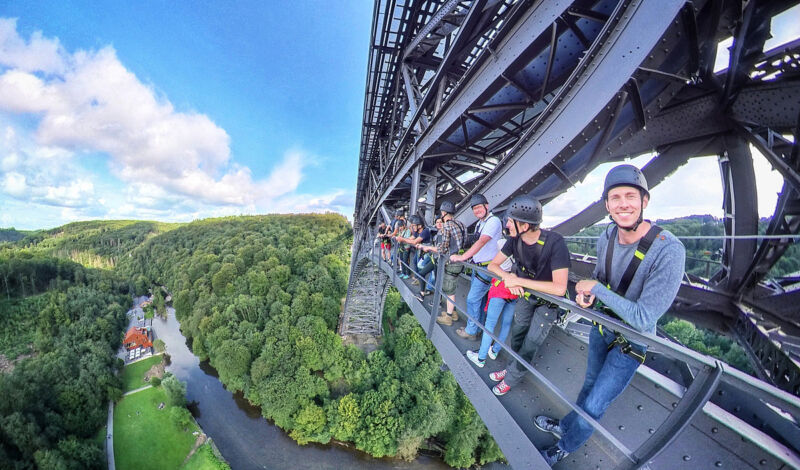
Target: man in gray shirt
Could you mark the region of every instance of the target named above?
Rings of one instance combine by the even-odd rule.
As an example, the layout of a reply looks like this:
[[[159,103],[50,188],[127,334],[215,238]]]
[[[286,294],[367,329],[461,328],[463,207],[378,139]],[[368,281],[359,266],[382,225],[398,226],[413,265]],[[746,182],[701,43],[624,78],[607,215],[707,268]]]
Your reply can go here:
[[[582,280],[576,284],[576,304],[589,308],[597,299],[605,312],[641,332],[655,334],[657,321],[669,308],[677,294],[684,271],[685,251],[680,241],[672,234],[643,219],[642,213],[649,201],[647,181],[639,169],[631,165],[621,165],[612,169],[606,177],[603,195],[607,209],[614,223],[599,237],[597,245],[597,263],[594,273],[594,280]],[[625,389],[633,377],[638,366],[644,362],[646,351],[644,346],[630,342],[621,334],[595,323],[591,331],[585,380],[576,403],[588,414],[598,421],[609,406]],[[537,416],[533,421],[539,429],[554,434],[560,440],[541,454],[551,466],[578,449],[588,440],[593,432],[592,426],[574,411],[560,421],[546,416]]]

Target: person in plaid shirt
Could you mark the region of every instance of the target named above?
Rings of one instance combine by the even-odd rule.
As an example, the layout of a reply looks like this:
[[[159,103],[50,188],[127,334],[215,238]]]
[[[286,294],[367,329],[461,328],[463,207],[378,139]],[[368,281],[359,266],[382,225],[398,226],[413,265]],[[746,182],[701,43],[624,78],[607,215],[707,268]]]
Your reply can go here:
[[[446,309],[437,319],[438,323],[445,325],[452,325],[458,318],[455,308],[455,293],[458,276],[463,269],[463,265],[450,265],[448,256],[458,253],[462,247],[465,240],[467,231],[463,223],[454,219],[455,205],[450,201],[446,201],[441,204],[440,209],[443,221],[442,234],[437,244],[430,247],[422,247],[423,251],[435,252],[440,255],[440,262],[445,262],[445,273],[442,283],[442,291],[448,299]]]

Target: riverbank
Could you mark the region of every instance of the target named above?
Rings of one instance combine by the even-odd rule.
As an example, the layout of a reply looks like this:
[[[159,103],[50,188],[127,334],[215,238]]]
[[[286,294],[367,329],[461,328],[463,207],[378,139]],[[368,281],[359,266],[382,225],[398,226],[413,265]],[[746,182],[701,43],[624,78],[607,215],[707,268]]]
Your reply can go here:
[[[121,375],[124,384],[123,397],[110,412],[112,431],[108,437],[113,450],[109,460],[109,469],[134,470],[147,467],[155,470],[192,469],[215,469],[228,468],[224,461],[217,457],[212,450],[210,441],[194,418],[181,406],[176,408],[164,404],[168,402],[165,390],[159,386],[152,386],[147,379],[151,376],[163,377],[165,365],[164,356],[160,354],[125,365]],[[137,300],[128,315],[132,322],[141,299]]]
[[[374,458],[360,451],[334,444],[311,444],[300,446],[278,427],[263,418],[261,410],[248,402],[240,393],[234,394],[226,390],[219,380],[216,371],[206,362],[201,362],[190,350],[180,330],[180,326],[174,315],[174,309],[168,308],[167,320],[155,318],[152,324],[156,336],[165,342],[171,361],[166,370],[187,384],[187,398],[190,410],[205,433],[212,438],[225,460],[236,470],[293,469],[336,470],[343,468],[356,469],[403,469],[442,470],[451,468],[434,457],[422,456],[413,461]]]

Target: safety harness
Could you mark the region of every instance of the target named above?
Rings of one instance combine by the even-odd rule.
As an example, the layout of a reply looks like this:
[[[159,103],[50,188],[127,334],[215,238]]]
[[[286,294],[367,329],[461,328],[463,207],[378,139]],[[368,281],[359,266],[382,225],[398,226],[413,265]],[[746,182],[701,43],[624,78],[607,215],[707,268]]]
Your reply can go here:
[[[621,296],[625,297],[631,282],[646,254],[655,240],[663,229],[652,223],[650,229],[640,241],[616,289],[611,288],[610,278],[615,242],[618,235],[618,227],[614,226],[607,245],[605,261],[605,270],[599,281],[609,289]],[[609,352],[614,346],[619,345],[621,352],[628,355],[641,363],[645,361],[646,355],[635,352],[627,338],[617,331],[612,331],[615,336],[614,340],[608,347]],[[612,310],[598,300],[598,308],[606,314],[627,324],[625,320],[620,317]],[[603,335],[603,325],[593,321],[593,324],[597,326],[601,335]]]

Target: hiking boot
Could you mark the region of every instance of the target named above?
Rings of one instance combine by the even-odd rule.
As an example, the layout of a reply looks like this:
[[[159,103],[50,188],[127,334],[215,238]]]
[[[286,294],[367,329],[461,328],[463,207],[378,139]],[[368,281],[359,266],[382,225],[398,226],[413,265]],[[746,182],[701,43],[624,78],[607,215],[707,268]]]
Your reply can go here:
[[[498,396],[502,396],[506,394],[510,389],[511,387],[506,384],[504,380],[501,380],[499,383],[492,388],[493,393]]]
[[[470,350],[469,349],[466,353],[466,357],[478,367],[482,369],[485,365],[485,360],[483,360],[479,359],[478,352]]]
[[[561,439],[563,432],[562,428],[560,426],[560,421],[543,415],[539,415],[534,418],[534,423],[537,428],[545,432],[548,432],[554,435],[556,438]]]
[[[498,352],[495,352],[493,347],[494,346],[490,347],[488,353],[488,357],[493,360],[496,360],[497,358]]]
[[[444,311],[442,314],[436,318],[436,322],[442,325],[446,326],[450,326],[453,324],[453,320],[451,316],[447,315]]]
[[[555,445],[541,452],[542,457],[544,458],[547,463],[551,466],[558,462],[564,458],[569,454],[562,450],[556,445]]]
[[[493,372],[489,374],[489,378],[493,381],[498,382],[503,380],[507,373],[507,369],[504,369],[499,371]]]
[[[465,329],[461,327],[456,330],[456,333],[459,337],[467,339],[472,341],[476,341],[477,340],[477,336],[476,335],[467,333]]]

